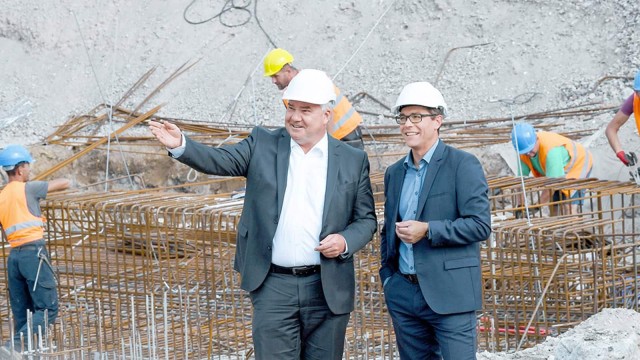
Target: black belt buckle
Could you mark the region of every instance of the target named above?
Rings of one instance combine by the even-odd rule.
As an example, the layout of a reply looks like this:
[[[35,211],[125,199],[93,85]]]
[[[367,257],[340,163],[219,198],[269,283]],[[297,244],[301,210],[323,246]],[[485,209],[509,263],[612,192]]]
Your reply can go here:
[[[291,270],[293,275],[296,276],[306,276],[311,275],[319,271],[319,266],[317,265],[311,265],[313,266],[292,267]]]
[[[418,284],[418,279],[416,274],[402,274],[401,272],[401,275],[414,284]]]
[[[320,265],[313,265],[294,267],[283,267],[278,265],[272,264],[271,267],[271,272],[283,274],[287,274],[297,276],[308,276],[320,272]]]

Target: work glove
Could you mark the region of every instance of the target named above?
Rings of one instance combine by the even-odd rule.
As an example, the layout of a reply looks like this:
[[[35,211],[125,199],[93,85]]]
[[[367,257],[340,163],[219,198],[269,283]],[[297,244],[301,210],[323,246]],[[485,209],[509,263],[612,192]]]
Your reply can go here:
[[[635,153],[631,152],[630,153],[626,153],[622,150],[618,152],[617,151],[616,155],[624,165],[628,166],[632,166],[636,164],[637,160]]]

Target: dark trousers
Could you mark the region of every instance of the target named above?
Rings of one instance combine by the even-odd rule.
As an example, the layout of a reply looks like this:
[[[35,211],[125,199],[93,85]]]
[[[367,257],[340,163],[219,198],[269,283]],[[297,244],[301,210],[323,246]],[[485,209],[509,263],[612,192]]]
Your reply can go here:
[[[364,150],[364,146],[362,136],[362,131],[360,125],[353,130],[353,131],[346,135],[341,139],[340,140],[345,143],[349,144],[351,146],[359,149]]]
[[[270,360],[274,359],[283,360],[315,359],[320,360],[342,359],[346,329],[350,314],[335,315],[329,310],[323,294],[320,275],[299,276],[284,274],[270,273],[261,287],[250,293],[253,306],[253,337],[256,359]]]
[[[26,346],[26,338],[28,334],[27,311],[33,312],[32,327],[33,334],[38,334],[38,327],[45,333],[45,309],[47,313],[46,323],[51,324],[56,319],[58,312],[58,297],[54,273],[48,264],[39,260],[38,253],[47,257],[50,257],[42,240],[11,249],[8,259],[8,285],[12,312],[14,319],[14,346],[19,346],[22,332]],[[39,266],[40,270],[38,275]]]
[[[476,321],[475,312],[443,315],[435,313],[426,302],[418,284],[413,283],[396,272],[388,281],[384,288],[385,297],[388,309],[391,316],[401,359],[405,360],[414,359],[434,359],[457,360],[476,359]]]

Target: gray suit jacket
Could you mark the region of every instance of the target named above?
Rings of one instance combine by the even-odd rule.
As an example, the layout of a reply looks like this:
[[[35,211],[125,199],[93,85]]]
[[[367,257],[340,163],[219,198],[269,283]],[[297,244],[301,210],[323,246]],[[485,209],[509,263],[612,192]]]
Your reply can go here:
[[[261,286],[270,269],[273,239],[281,212],[287,181],[291,138],[284,128],[271,131],[256,126],[247,138],[237,144],[215,148],[203,145],[187,138],[185,152],[177,160],[201,172],[227,176],[244,176],[247,180],[243,211],[238,224],[237,244],[234,268],[240,272],[242,278],[241,287],[247,291],[252,291]],[[370,241],[377,225],[369,173],[369,161],[366,153],[329,137],[327,180],[320,240],[330,234],[339,233],[346,239],[349,253],[345,256],[329,259],[321,255],[321,275],[324,294],[329,307],[334,314],[343,314],[352,311],[354,307],[355,284],[353,255]]]
[[[481,273],[478,242],[486,240],[490,234],[490,205],[488,199],[488,187],[481,164],[473,155],[449,146],[440,141],[428,166],[422,192],[419,196],[417,216],[417,221],[429,222],[429,235],[414,245],[413,249],[416,272],[422,293],[427,303],[436,313],[443,314],[466,312],[480,309],[482,305],[481,288]],[[381,265],[380,274],[382,282],[398,271],[399,241],[395,232],[395,224],[399,219],[399,201],[405,174],[403,158],[388,168],[385,174],[385,222],[381,234]]]

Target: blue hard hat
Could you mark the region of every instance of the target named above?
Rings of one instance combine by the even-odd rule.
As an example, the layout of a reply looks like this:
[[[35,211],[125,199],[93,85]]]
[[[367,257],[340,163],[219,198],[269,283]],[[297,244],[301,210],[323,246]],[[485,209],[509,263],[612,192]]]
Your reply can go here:
[[[28,150],[24,147],[20,145],[9,145],[0,152],[0,166],[2,166],[4,170],[8,171],[13,169],[17,164],[24,162],[30,163],[34,162],[32,157]]]
[[[635,77],[634,84],[634,90],[636,91],[640,91],[640,72],[639,70]]]
[[[531,124],[525,123],[517,123],[514,127],[511,134],[511,139],[513,147],[517,150],[519,154],[525,154],[531,151],[534,147],[537,140],[537,136],[535,130]]]

